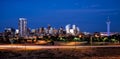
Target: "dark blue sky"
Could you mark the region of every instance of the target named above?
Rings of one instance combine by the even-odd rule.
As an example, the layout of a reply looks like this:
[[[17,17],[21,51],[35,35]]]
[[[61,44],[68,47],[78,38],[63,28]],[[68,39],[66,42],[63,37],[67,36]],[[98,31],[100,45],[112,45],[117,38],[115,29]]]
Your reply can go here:
[[[114,32],[120,32],[120,0],[0,0],[0,31],[3,31],[5,27],[9,27],[18,28],[18,19],[21,17],[27,18],[29,28],[34,28],[43,27],[41,26],[47,27],[47,24],[51,24],[51,26],[56,27],[64,26],[68,24],[75,24],[79,27],[81,31],[95,32],[96,31],[101,32],[105,32],[106,30],[106,21],[108,16],[110,17],[111,25],[111,31]]]

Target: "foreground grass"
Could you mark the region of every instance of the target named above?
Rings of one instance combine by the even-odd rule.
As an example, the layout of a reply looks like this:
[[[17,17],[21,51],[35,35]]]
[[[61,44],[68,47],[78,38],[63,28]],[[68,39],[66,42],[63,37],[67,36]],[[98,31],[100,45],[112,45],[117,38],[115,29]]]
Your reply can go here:
[[[13,50],[15,49],[11,50],[0,50],[0,59],[120,59],[120,48],[115,47],[113,48],[106,47],[108,48],[78,48],[74,49],[76,48],[72,49],[74,48],[68,49],[46,49],[32,50]]]

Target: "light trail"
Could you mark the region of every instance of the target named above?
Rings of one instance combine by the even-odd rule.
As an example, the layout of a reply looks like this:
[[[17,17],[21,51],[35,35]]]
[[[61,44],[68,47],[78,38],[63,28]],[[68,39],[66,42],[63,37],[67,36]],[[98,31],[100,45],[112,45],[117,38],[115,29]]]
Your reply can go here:
[[[102,46],[45,46],[31,45],[0,45],[0,49],[20,49],[18,48],[22,49],[26,49],[24,48],[29,49],[48,49],[61,48],[92,48],[105,47],[120,47],[120,45],[116,45]]]

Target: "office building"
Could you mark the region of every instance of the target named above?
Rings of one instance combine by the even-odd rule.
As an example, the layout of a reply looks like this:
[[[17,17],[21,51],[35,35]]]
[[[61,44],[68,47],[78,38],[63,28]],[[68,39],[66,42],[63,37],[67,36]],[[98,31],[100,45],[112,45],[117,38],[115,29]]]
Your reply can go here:
[[[19,37],[23,37],[27,36],[27,22],[26,18],[19,18]]]
[[[65,29],[66,27],[66,33],[69,34],[70,32],[70,24],[67,24],[69,25],[66,25]]]

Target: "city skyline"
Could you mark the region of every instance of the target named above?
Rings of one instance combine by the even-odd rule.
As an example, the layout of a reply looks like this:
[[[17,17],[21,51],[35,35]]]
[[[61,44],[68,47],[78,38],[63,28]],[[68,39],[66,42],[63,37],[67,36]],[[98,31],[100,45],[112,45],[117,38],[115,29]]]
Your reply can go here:
[[[33,1],[31,0],[27,1],[20,0],[22,1],[16,0],[10,0],[12,1],[6,0],[2,0],[4,1],[0,1],[0,19],[0,32],[1,32],[7,27],[12,27],[18,29],[18,19],[21,18],[27,18],[28,26],[28,27],[32,28],[47,27],[48,23],[49,24],[53,27],[57,28],[63,26],[63,27],[67,25],[68,24],[76,24],[80,29],[80,31],[85,32],[85,31],[90,32],[107,32],[107,28],[106,30],[107,25],[106,24],[108,15],[111,22],[110,29],[111,27],[111,32],[120,32],[120,28],[118,27],[120,24],[120,8],[119,6],[120,0],[106,0],[102,1],[96,0],[68,0],[56,0],[58,1],[52,0],[53,1],[47,0],[39,0]]]

